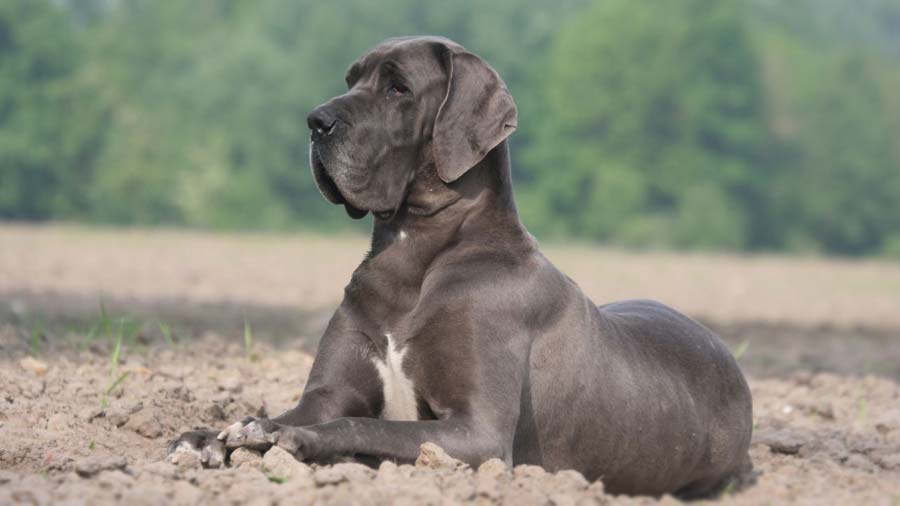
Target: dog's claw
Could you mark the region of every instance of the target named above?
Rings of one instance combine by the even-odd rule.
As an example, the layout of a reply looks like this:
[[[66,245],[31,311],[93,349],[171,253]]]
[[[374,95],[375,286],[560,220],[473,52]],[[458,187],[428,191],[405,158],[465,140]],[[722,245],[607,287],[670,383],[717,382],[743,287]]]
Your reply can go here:
[[[270,420],[266,419],[256,419],[244,425],[237,431],[228,430],[224,445],[228,448],[244,447],[257,450],[266,450],[272,446],[277,440],[278,425]]]
[[[218,440],[212,440],[201,450],[201,462],[204,467],[213,468],[218,468],[223,466],[225,462],[226,449],[223,443]]]
[[[217,439],[221,441],[226,441],[235,434],[239,433],[244,427],[258,420],[256,417],[248,416],[239,421],[234,423],[230,425],[222,431],[217,435]]]
[[[203,466],[209,468],[218,468],[225,464],[226,450],[224,444],[215,438],[216,432],[205,430],[198,430],[184,433],[172,442],[167,449],[166,460],[171,463],[176,463],[179,455],[186,453],[191,453],[197,456]]]

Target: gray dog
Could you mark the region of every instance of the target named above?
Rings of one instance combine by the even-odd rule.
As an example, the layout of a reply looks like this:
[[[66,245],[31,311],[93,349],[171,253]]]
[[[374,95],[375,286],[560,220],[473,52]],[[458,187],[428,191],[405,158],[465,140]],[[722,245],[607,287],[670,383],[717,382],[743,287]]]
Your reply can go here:
[[[436,442],[451,455],[474,465],[496,456],[509,464],[537,464],[550,470],[575,469],[591,480],[600,478],[611,493],[703,495],[712,492],[747,467],[752,421],[750,391],[732,355],[714,333],[673,309],[652,301],[627,301],[598,306],[542,255],[535,240],[520,223],[512,193],[507,138],[518,126],[514,100],[496,72],[481,59],[450,40],[433,37],[393,38],[375,47],[351,66],[346,76],[349,91],[321,105],[309,115],[311,167],[322,194],[357,219],[372,211],[375,220],[371,249],[346,286],[344,299],[329,323],[298,406],[273,419],[247,418],[219,432],[192,431],[174,440],[168,452],[198,451],[207,466],[221,465],[229,449],[243,446],[262,450],[277,444],[300,459],[324,462],[342,457],[413,462],[423,441]]]

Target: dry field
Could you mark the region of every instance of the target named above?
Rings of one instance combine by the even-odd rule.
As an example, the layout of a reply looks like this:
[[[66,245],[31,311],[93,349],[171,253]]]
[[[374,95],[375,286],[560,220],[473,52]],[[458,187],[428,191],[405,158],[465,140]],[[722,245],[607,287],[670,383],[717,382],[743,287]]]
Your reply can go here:
[[[675,499],[611,497],[573,472],[546,474],[535,468],[469,470],[428,453],[419,467],[384,465],[376,471],[352,463],[310,468],[271,451],[263,457],[243,453],[225,470],[203,470],[187,459],[176,466],[161,461],[167,441],[181,431],[200,425],[222,426],[249,413],[276,413],[295,403],[305,381],[316,340],[354,266],[365,252],[366,240],[356,237],[327,238],[304,235],[225,235],[189,232],[0,225],[0,504],[198,503],[439,504],[584,504],[675,503]],[[631,297],[651,297],[677,307],[717,329],[739,355],[754,393],[756,427],[752,455],[756,470],[752,483],[708,502],[719,504],[900,504],[900,264],[773,257],[625,252],[582,246],[547,245],[544,251],[598,302]]]

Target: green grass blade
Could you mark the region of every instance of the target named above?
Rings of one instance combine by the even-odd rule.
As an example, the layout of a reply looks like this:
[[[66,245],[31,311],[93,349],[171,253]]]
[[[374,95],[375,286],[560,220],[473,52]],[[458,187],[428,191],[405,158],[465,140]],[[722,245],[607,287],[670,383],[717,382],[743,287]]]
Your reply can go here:
[[[749,347],[750,343],[750,339],[746,339],[741,342],[733,352],[734,357],[736,360],[741,358],[747,351]]]
[[[42,319],[38,318],[34,324],[31,331],[30,338],[30,344],[32,355],[37,356],[40,352],[40,340],[44,333],[44,323]]]
[[[244,340],[245,352],[248,358],[251,356],[251,351],[253,343],[253,336],[252,329],[246,317],[244,317]]]
[[[175,347],[175,343],[172,335],[171,328],[166,324],[160,321],[158,322],[158,326],[163,337],[163,338],[170,347]]]
[[[115,342],[114,347],[111,354],[110,361],[110,375],[114,376],[116,371],[119,364],[121,351],[121,346],[123,338],[123,333],[121,324],[117,333]]]
[[[131,371],[125,371],[113,382],[111,384],[107,389],[105,393],[106,396],[110,395],[129,375]]]

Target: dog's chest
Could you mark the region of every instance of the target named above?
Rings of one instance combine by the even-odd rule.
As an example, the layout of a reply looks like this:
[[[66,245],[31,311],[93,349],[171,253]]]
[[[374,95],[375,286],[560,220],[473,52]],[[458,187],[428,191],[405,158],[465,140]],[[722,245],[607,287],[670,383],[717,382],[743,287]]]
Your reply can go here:
[[[390,333],[386,333],[387,343],[385,356],[371,358],[383,385],[384,406],[380,417],[386,420],[413,421],[418,419],[418,412],[414,386],[412,381],[403,370],[403,364],[408,348],[398,348],[397,344]]]

